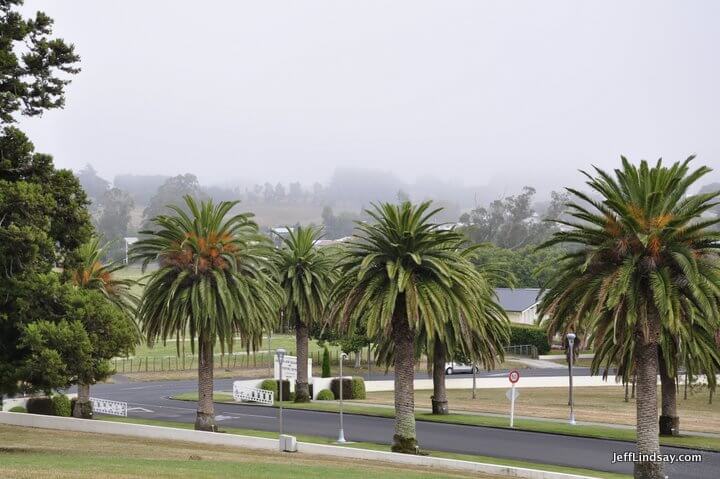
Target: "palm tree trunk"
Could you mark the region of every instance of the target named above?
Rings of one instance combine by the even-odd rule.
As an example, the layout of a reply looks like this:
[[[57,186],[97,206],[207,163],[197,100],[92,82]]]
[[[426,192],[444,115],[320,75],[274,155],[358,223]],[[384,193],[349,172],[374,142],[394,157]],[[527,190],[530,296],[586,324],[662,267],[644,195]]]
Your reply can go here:
[[[660,454],[657,395],[658,353],[659,321],[656,314],[649,313],[647,319],[649,324],[647,336],[640,330],[636,331],[635,367],[637,386],[636,414],[637,452],[641,455],[634,465],[634,478],[639,479],[664,479],[662,462],[648,460],[653,453],[656,457]],[[643,328],[638,321],[638,329]]]
[[[295,402],[310,402],[309,394],[307,362],[308,358],[308,326],[303,322],[297,321],[295,326],[296,332],[297,366],[297,376],[295,388]]]
[[[662,354],[659,354],[659,367],[661,382],[661,413],[659,421],[659,429],[660,435],[667,436],[675,436],[679,435],[679,417],[677,414],[677,392],[675,379],[669,375],[668,369]]]
[[[216,432],[217,428],[215,421],[214,413],[213,390],[214,386],[213,357],[214,342],[201,333],[199,340],[198,386],[198,405],[196,415],[195,430],[210,431]]]
[[[447,399],[445,377],[445,369],[446,357],[445,350],[438,338],[434,341],[433,360],[433,395],[431,399],[432,405],[432,413],[440,415],[449,414],[448,400]]]
[[[78,392],[77,399],[73,411],[73,417],[79,418],[92,419],[93,416],[92,411],[92,406],[89,399],[90,397],[90,384],[80,383],[77,384]]]
[[[395,346],[394,363],[394,375],[395,427],[393,439],[392,452],[419,454],[419,448],[417,443],[414,410],[414,335],[411,330],[403,312],[396,312],[392,321],[392,333]]]

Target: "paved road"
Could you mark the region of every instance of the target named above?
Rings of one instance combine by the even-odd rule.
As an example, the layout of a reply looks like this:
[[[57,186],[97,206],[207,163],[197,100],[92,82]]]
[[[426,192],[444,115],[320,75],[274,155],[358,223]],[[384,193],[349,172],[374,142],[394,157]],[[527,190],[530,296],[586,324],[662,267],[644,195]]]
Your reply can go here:
[[[612,453],[634,450],[633,445],[625,442],[574,437],[483,427],[443,424],[418,421],[417,426],[419,443],[426,449],[530,461],[534,462],[625,473],[632,472],[632,464],[611,464]],[[96,385],[92,389],[92,396],[129,402],[130,416],[194,423],[195,407],[193,403],[168,399],[171,395],[196,389],[195,380],[185,381],[139,382]],[[216,415],[220,426],[246,428],[270,431],[278,431],[277,409],[260,406],[227,404],[217,404]],[[303,434],[337,438],[338,416],[334,413],[293,410],[285,410],[283,418],[285,431],[292,434]],[[393,433],[392,419],[345,414],[345,427],[347,440],[389,443]],[[672,478],[703,479],[717,476],[720,466],[720,453],[702,452],[702,463],[667,465],[666,473]],[[232,379],[216,380],[215,390],[232,390]],[[662,452],[680,454],[692,452],[684,449],[664,447]]]

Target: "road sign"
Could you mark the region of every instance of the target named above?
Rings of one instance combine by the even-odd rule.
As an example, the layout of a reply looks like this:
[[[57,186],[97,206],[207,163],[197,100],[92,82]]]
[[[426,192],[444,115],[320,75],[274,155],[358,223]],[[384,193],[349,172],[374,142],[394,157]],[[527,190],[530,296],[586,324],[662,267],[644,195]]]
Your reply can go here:
[[[506,391],[506,398],[511,401],[518,398],[520,394],[519,391],[512,387]]]
[[[520,377],[520,374],[518,370],[512,370],[509,374],[509,376],[508,376],[511,383],[514,384],[518,382]]]

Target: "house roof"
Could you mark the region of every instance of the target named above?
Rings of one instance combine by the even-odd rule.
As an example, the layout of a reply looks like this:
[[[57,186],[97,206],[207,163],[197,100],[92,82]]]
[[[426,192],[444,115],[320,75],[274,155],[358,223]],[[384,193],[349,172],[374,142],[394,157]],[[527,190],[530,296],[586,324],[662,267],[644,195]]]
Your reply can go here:
[[[540,288],[520,288],[516,289],[506,288],[495,288],[495,290],[498,300],[499,305],[506,311],[521,312],[526,310],[539,302]]]

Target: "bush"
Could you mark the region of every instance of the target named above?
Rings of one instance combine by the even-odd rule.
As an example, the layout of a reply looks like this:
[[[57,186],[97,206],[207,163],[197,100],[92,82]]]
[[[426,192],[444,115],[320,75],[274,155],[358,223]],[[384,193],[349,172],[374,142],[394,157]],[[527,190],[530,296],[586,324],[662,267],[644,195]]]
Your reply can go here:
[[[273,391],[276,402],[278,400],[279,392],[279,380],[273,379],[265,379],[261,384],[260,389],[268,390]],[[284,379],[283,382],[283,396],[282,400],[286,401],[290,400],[290,385],[289,381]]]
[[[57,394],[52,397],[53,414],[56,416],[69,417],[72,415],[71,402],[67,396],[63,394]]]
[[[27,412],[26,408],[22,406],[14,406],[8,411],[11,412],[23,413]]]
[[[27,412],[34,414],[50,415],[54,414],[53,402],[51,398],[45,397],[39,398],[31,398],[27,400],[26,406]]]
[[[348,378],[342,378],[342,399],[352,399],[353,386],[352,385],[352,379]],[[340,398],[340,390],[339,388],[340,384],[340,380],[337,378],[331,380],[330,388],[336,398]]]
[[[352,395],[351,399],[366,399],[366,391],[363,377],[352,377]]]
[[[327,389],[323,389],[318,393],[317,400],[335,400],[335,396],[332,391]]]
[[[323,352],[322,361],[322,366],[321,364],[322,370],[321,377],[324,378],[331,377],[330,354],[330,353],[327,347],[325,347]]]
[[[550,350],[550,344],[548,340],[546,331],[542,328],[534,326],[528,326],[513,324],[512,323],[511,328],[510,345],[532,345],[536,346],[539,355],[547,354]]]

